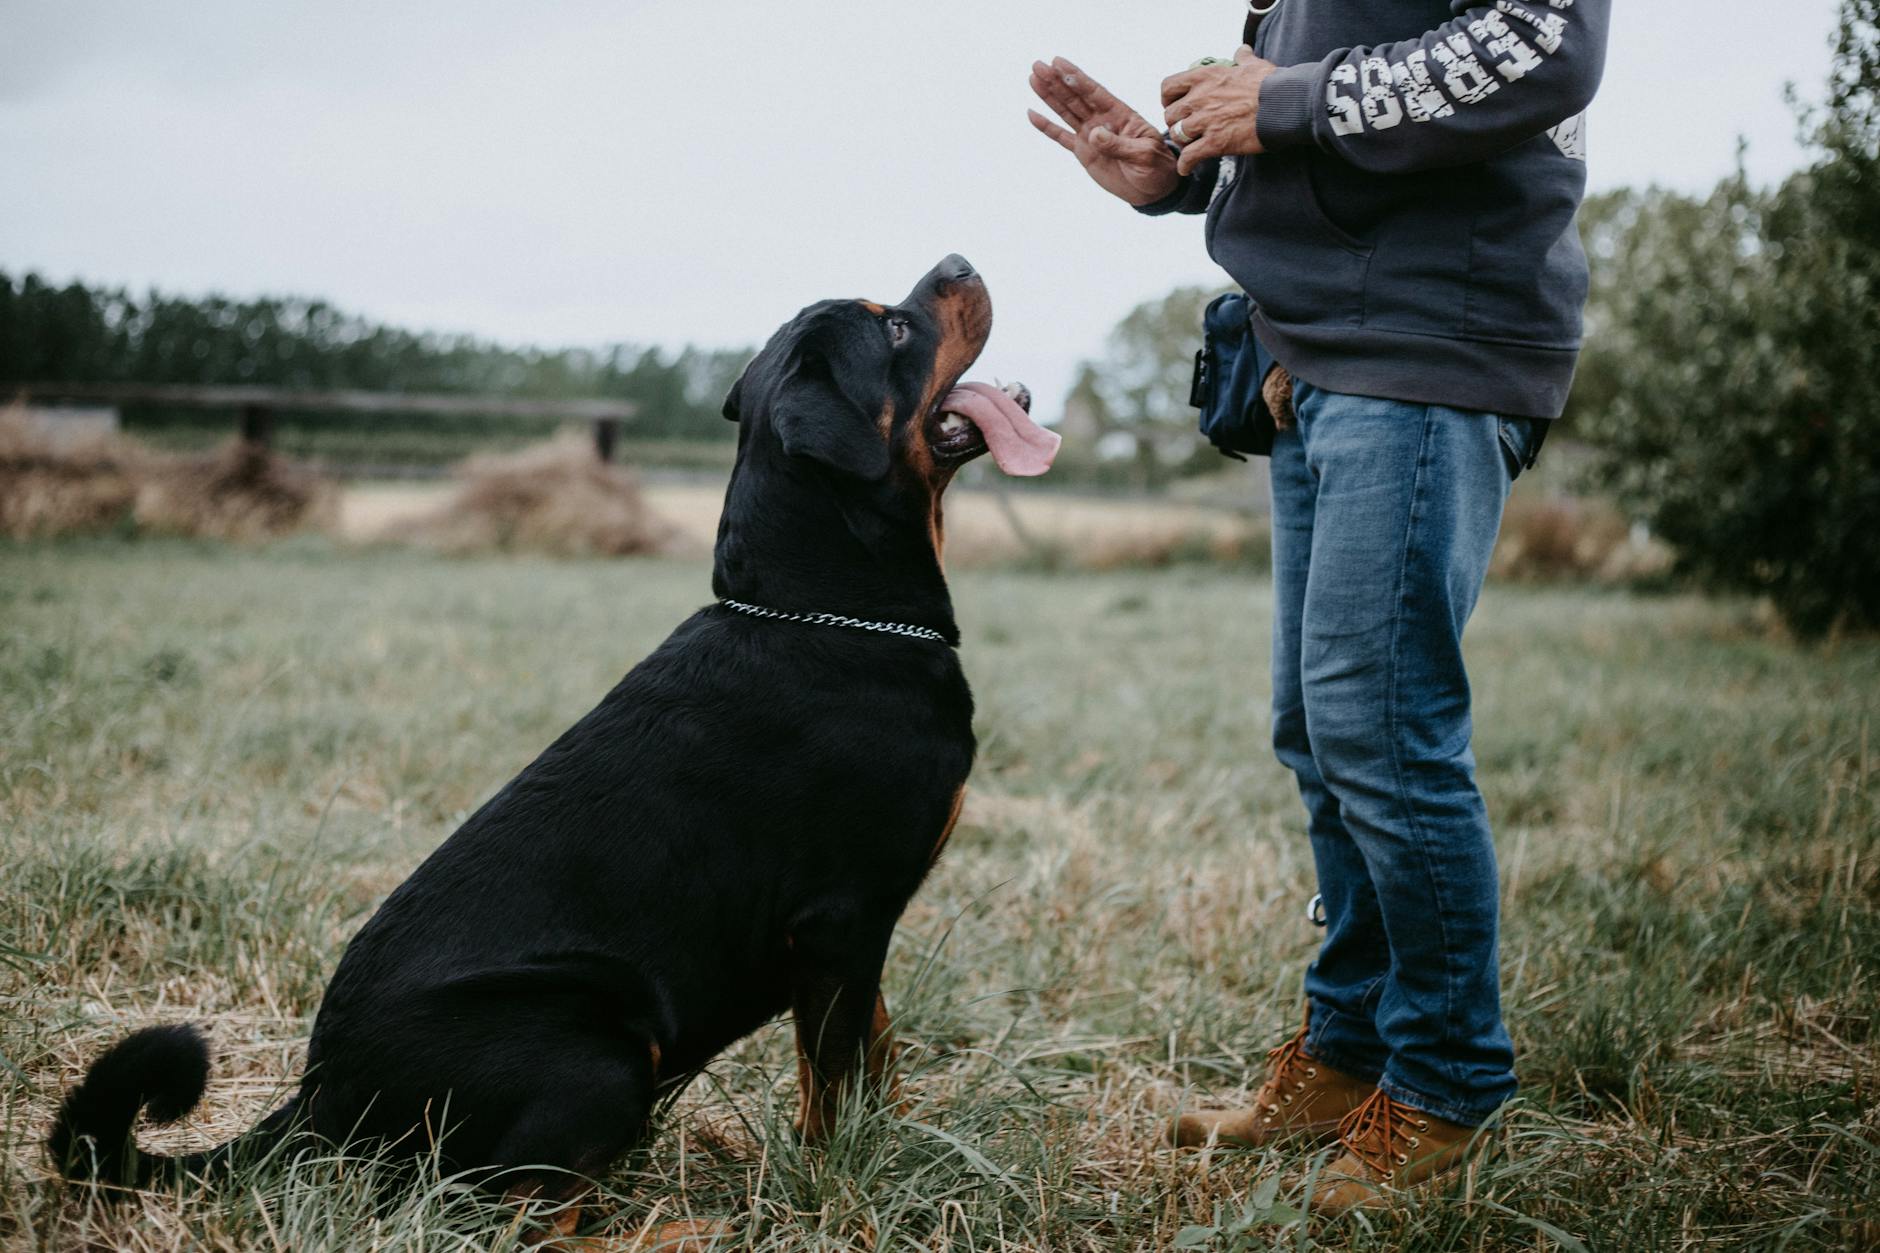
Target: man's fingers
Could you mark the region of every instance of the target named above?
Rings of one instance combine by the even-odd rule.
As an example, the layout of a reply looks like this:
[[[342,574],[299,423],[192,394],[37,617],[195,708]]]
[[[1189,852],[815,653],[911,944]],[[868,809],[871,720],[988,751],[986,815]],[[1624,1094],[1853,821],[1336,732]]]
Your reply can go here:
[[[1044,135],[1072,153],[1076,152],[1075,137],[1071,132],[1053,122],[1034,110],[1028,110],[1028,117],[1034,127]]]
[[[1034,65],[1029,84],[1036,95],[1062,117],[1065,109],[1074,107],[1074,98],[1069,96],[1055,74],[1046,67]]]
[[[1235,53],[1234,60],[1237,65],[1244,65],[1259,59],[1250,45],[1242,44]]]
[[[1046,66],[1041,63],[1034,66],[1035,81],[1041,81],[1044,89],[1050,92],[1054,108],[1070,122],[1080,129],[1086,120],[1101,113],[1108,106],[1100,101],[1108,95],[1099,88],[1093,93],[1091,82],[1079,72],[1066,71],[1055,64]],[[1075,117],[1066,113],[1067,108]]]
[[[1196,112],[1198,105],[1193,97],[1184,97],[1165,109],[1165,121],[1168,127],[1172,128],[1176,123],[1189,117]]]
[[[1084,100],[1065,86],[1060,76],[1046,66],[1035,66],[1031,80],[1031,85],[1036,95],[1053,109],[1064,122],[1073,128],[1081,130],[1091,115]]]
[[[1217,141],[1209,137],[1205,136],[1183,149],[1177,163],[1177,172],[1183,176],[1188,176],[1200,165],[1208,160],[1223,154]]]
[[[1205,139],[1206,132],[1202,124],[1192,117],[1182,119],[1178,119],[1169,126],[1168,133],[1169,137],[1177,147],[1186,150]]]
[[[1162,104],[1166,108],[1187,94],[1206,75],[1204,70],[1189,70],[1166,78],[1162,84],[1161,95]]]
[[[1067,87],[1078,94],[1093,113],[1103,113],[1112,109],[1125,107],[1109,90],[1068,59],[1054,58],[1053,67],[1065,82]]]

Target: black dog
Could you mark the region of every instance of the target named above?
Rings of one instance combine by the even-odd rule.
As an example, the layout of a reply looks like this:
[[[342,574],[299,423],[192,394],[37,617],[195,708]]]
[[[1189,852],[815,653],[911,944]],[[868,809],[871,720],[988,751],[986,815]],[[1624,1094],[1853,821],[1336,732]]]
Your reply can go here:
[[[984,283],[963,258],[949,257],[900,306],[828,301],[805,310],[776,334],[733,389],[724,412],[742,425],[716,550],[715,605],[695,613],[591,711],[477,812],[391,895],[346,950],[316,1018],[302,1085],[291,1102],[238,1140],[187,1158],[140,1156],[129,1133],[141,1107],[155,1120],[178,1119],[199,1101],[208,1072],[205,1041],[190,1027],[140,1031],[104,1055],[66,1099],[48,1146],[66,1174],[137,1185],[207,1170],[288,1136],[439,1152],[449,1169],[491,1170],[513,1194],[571,1196],[566,1179],[526,1175],[533,1165],[593,1178],[639,1139],[656,1095],[686,1081],[721,1050],[787,1009],[795,1015],[804,1136],[824,1135],[840,1095],[859,1075],[879,1079],[891,1047],[879,979],[893,928],[953,829],[974,753],[971,695],[952,646],[959,642],[941,564],[941,496],[957,467],[989,448],[1008,471],[1041,474],[1057,444],[1014,401],[984,385],[955,386],[990,334],[991,307]]]

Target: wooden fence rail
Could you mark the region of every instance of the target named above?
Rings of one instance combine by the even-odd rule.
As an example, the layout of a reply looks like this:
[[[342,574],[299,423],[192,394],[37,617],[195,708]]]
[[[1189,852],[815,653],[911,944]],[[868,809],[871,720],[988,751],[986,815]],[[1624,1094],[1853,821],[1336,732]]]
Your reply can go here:
[[[122,405],[151,405],[234,410],[241,438],[264,446],[271,443],[278,411],[314,411],[380,414],[422,418],[465,416],[577,420],[592,423],[597,457],[605,462],[613,458],[621,424],[635,417],[637,407],[629,402],[590,398],[536,400],[483,394],[399,393],[359,391],[304,391],[262,386],[212,385],[28,383],[4,388],[22,400]]]

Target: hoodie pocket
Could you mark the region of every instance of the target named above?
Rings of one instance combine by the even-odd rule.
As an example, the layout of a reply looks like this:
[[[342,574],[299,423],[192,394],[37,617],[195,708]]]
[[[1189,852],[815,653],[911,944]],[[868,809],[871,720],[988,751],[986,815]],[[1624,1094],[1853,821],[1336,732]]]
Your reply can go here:
[[[1368,261],[1374,250],[1373,246],[1358,238],[1338,225],[1326,208],[1316,161],[1312,159],[1304,159],[1299,162],[1299,176],[1303,184],[1303,199],[1316,225],[1328,241],[1351,253]]]
[[[1279,323],[1356,326],[1364,321],[1366,280],[1372,256],[1372,248],[1337,226],[1326,213],[1316,194],[1307,154],[1266,154],[1242,161],[1234,194],[1216,207],[1219,217],[1210,237],[1214,258],[1238,278],[1266,316]]]

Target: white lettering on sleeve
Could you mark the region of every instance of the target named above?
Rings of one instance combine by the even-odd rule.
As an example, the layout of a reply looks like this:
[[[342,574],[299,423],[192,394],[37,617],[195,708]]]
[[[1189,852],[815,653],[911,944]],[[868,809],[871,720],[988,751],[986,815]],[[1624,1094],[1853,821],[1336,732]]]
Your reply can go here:
[[[1450,93],[1461,104],[1475,104],[1499,90],[1500,84],[1491,77],[1474,53],[1473,47],[1467,35],[1458,33],[1434,44],[1430,52],[1444,69],[1444,81]]]
[[[1420,48],[1411,52],[1404,61],[1392,67],[1393,78],[1413,123],[1422,123],[1455,115],[1455,108],[1436,87],[1429,72],[1427,52]]]
[[[1361,75],[1364,120],[1374,130],[1385,130],[1395,127],[1403,120],[1404,108],[1395,91],[1391,67],[1387,59],[1382,57],[1369,57],[1362,62]]]
[[[1542,58],[1509,27],[1500,13],[1491,12],[1470,23],[1470,31],[1476,41],[1484,47],[1494,61],[1495,70],[1506,80],[1514,83],[1542,65]]]
[[[1533,29],[1535,43],[1548,55],[1555,55],[1560,49],[1568,23],[1566,19],[1556,14],[1539,15],[1522,5],[1508,0],[1497,0],[1497,10],[1516,21],[1523,22]]]
[[[1530,8],[1540,0],[1495,0],[1493,8],[1468,22],[1466,29],[1437,39],[1427,48],[1413,48],[1395,65],[1383,56],[1366,56],[1358,66],[1346,61],[1332,68],[1325,91],[1332,134],[1342,136],[1397,127],[1407,115],[1414,124],[1454,116],[1458,105],[1477,105],[1506,85],[1518,82],[1545,65],[1544,56],[1558,53],[1570,24],[1559,12],[1541,14]],[[1566,155],[1584,160],[1583,122],[1576,118],[1549,132]],[[1576,0],[1546,0],[1555,11],[1572,9]],[[1442,90],[1438,86],[1430,65],[1432,57],[1442,73]]]
[[[1361,133],[1364,128],[1363,116],[1358,101],[1340,92],[1340,85],[1357,85],[1358,75],[1357,69],[1348,63],[1342,63],[1333,69],[1327,83],[1327,103],[1333,135],[1343,136]]]

